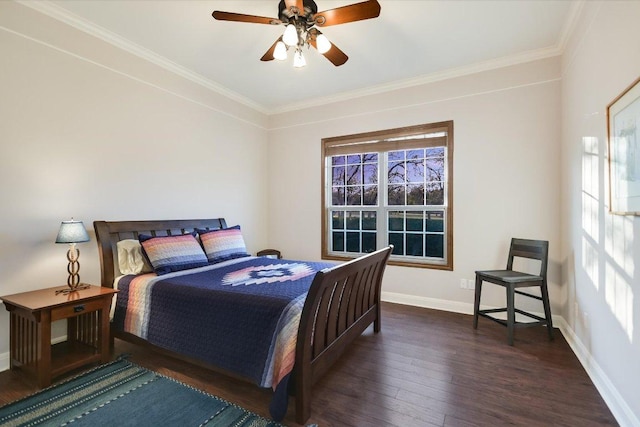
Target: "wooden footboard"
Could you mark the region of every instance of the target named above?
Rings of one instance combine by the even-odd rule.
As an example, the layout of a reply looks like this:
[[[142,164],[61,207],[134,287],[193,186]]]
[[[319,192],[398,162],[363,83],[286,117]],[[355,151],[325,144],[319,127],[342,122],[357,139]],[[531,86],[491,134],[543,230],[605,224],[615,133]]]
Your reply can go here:
[[[302,424],[310,417],[311,387],[343,352],[347,345],[355,339],[373,322],[375,332],[380,332],[380,291],[383,273],[392,248],[391,246],[332,268],[323,270],[317,273],[310,287],[301,316],[296,352],[296,359],[294,368],[296,409],[296,421]],[[95,221],[94,226],[98,243],[101,266],[101,285],[112,288],[114,279],[119,273],[117,259],[117,242],[126,239],[137,239],[140,233],[161,236],[181,234],[192,231],[196,228],[211,229],[226,228],[226,223],[223,218],[210,219],[154,221],[119,221],[115,222]],[[142,340],[124,333],[118,337],[138,343]],[[191,361],[183,356],[174,354],[180,359]]]
[[[375,333],[379,332],[381,324],[380,305],[381,284],[384,271],[393,246],[390,246],[346,263],[317,273],[308,293],[301,316],[297,342],[295,368],[294,366],[296,406],[296,421],[302,424],[310,417],[311,387],[344,351],[347,345],[355,339],[373,322]]]

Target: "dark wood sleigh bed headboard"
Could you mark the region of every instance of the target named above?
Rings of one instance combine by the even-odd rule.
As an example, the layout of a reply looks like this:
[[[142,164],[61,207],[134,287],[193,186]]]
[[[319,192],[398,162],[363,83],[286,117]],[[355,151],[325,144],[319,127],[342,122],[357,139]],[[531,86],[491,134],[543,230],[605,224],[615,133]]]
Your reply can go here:
[[[197,228],[211,230],[226,228],[226,222],[224,218],[216,218],[212,219],[161,220],[133,221],[93,221],[98,245],[101,269],[101,287],[113,287],[113,282],[119,271],[117,259],[117,242],[126,239],[137,239],[140,233],[155,236],[162,236],[177,235],[192,232]]]

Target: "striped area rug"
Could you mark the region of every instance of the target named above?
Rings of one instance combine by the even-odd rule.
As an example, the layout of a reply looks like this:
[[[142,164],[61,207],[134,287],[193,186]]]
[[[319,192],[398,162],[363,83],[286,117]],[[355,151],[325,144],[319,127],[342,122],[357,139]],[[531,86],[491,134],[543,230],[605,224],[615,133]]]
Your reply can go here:
[[[216,427],[229,426],[273,427],[282,425],[249,412],[238,406],[152,371],[142,368],[122,358],[51,387],[0,408],[0,426],[178,426],[182,427],[207,425]]]

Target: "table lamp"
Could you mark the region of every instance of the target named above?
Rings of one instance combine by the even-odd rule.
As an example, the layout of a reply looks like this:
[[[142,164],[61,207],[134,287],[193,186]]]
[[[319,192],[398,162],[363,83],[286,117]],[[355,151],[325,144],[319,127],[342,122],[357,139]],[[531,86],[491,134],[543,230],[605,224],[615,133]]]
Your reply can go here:
[[[79,289],[87,289],[89,285],[80,285],[80,277],[79,275],[80,265],[78,261],[79,255],[79,250],[75,247],[76,243],[86,242],[90,240],[82,221],[74,221],[73,218],[69,221],[62,221],[55,243],[62,243],[71,244],[67,253],[67,257],[69,262],[67,268],[69,275],[67,283],[69,288],[55,292],[58,293],[67,293],[75,291]]]

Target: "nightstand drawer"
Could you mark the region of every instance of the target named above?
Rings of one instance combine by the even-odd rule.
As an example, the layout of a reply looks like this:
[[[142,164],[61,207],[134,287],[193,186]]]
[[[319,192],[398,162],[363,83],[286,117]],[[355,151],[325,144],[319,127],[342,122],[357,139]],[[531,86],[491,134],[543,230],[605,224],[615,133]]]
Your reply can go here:
[[[51,309],[51,321],[55,321],[61,319],[77,316],[86,313],[99,310],[103,307],[104,303],[104,299],[97,299],[99,300],[88,301],[86,302],[78,301],[77,304],[71,304]]]

